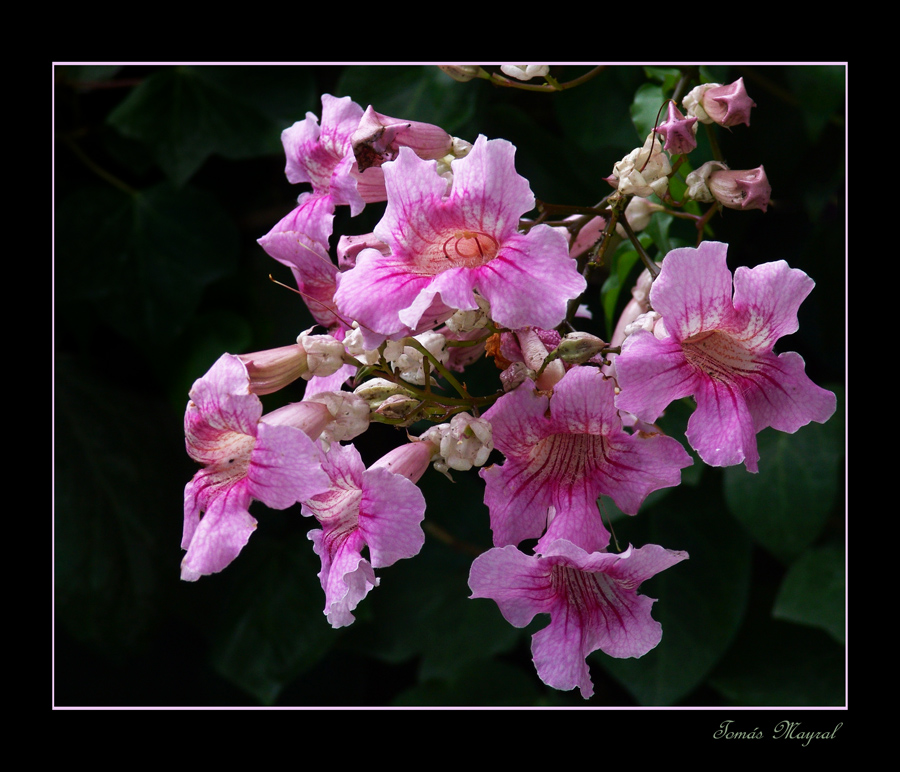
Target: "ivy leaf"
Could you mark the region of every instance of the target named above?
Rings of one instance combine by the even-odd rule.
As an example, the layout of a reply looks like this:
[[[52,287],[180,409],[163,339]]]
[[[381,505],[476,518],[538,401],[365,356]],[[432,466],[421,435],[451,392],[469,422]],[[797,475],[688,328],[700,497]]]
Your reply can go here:
[[[828,545],[808,550],[799,557],[791,567],[780,589],[773,611],[775,618],[825,629],[838,643],[845,644],[845,577],[844,552],[841,546]]]
[[[159,165],[174,185],[180,186],[187,182],[210,155],[218,153],[230,159],[247,158],[281,152],[280,133],[294,121],[302,119],[312,100],[311,76],[301,68],[259,67],[179,66],[160,70],[148,77],[108,117],[108,123],[124,135],[145,144]],[[296,104],[296,116],[289,121],[283,116],[284,104]]]
[[[725,469],[724,491],[728,507],[732,513],[761,545],[785,563],[790,563],[815,541],[820,534],[837,499],[840,466],[844,453],[843,389],[834,388],[838,395],[838,412],[825,424],[812,423],[791,434],[766,429],[757,436],[760,458],[758,474],[750,474],[741,465]]]
[[[57,216],[57,283],[63,303],[92,302],[103,319],[137,343],[169,341],[175,337],[193,315],[205,287],[236,269],[239,242],[236,227],[215,199],[205,192],[188,187],[176,189],[166,183],[141,192],[128,193],[112,188],[84,188],[61,203]]]
[[[316,576],[320,567],[309,542],[302,535],[278,540],[257,538],[242,552],[240,560],[229,566],[227,579],[231,584],[226,610],[216,628],[213,644],[212,664],[219,674],[256,697],[263,704],[272,705],[285,686],[320,660],[341,637],[341,632],[331,628],[323,615],[324,595]]]

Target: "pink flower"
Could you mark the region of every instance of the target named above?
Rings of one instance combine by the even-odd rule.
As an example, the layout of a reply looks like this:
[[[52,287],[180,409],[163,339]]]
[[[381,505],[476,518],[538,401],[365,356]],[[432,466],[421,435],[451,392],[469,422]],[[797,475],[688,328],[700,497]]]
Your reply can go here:
[[[332,233],[335,206],[349,205],[352,217],[358,215],[367,202],[385,201],[384,179],[380,169],[374,168],[363,174],[358,169],[352,143],[352,137],[364,115],[362,108],[348,97],[338,98],[325,93],[322,97],[322,124],[312,112],[281,133],[286,157],[285,175],[292,184],[311,183],[313,190],[300,195],[297,207],[257,241],[271,257],[290,267],[316,321],[326,327],[341,326],[332,312],[337,270],[329,255],[329,239]]]
[[[587,284],[569,255],[565,236],[546,225],[535,226],[526,233],[518,233],[519,218],[535,205],[528,182],[514,171],[514,146],[505,140],[490,140],[480,135],[467,156],[452,161],[453,181],[448,195],[446,181],[436,173],[436,162],[420,160],[411,149],[400,147],[397,159],[382,166],[389,197],[384,217],[375,228],[374,235],[390,247],[390,255],[371,248],[358,253],[355,267],[342,275],[335,297],[340,310],[363,326],[390,337],[401,336],[405,329],[416,329],[427,312],[477,309],[476,291],[489,301],[495,322],[514,329],[530,325],[552,328],[565,319],[567,302],[581,293]]]
[[[486,483],[485,502],[489,508],[495,546],[514,545],[527,538],[542,538],[537,549],[562,537],[591,552],[605,549],[611,537],[602,522],[596,501],[601,494],[609,495],[623,512],[634,515],[650,491],[680,484],[680,470],[693,462],[676,439],[661,435],[643,436],[626,432],[614,405],[614,384],[595,367],[577,366],[568,371],[554,388],[552,397],[536,391],[530,379],[503,397],[483,416],[492,424],[494,446],[506,456],[506,463],[485,468],[479,473]]]
[[[757,433],[768,426],[791,434],[811,421],[825,423],[836,409],[835,395],[815,385],[805,373],[805,361],[796,353],[773,354],[775,342],[798,329],[797,310],[815,284],[806,274],[779,261],[748,268],[739,266],[733,278],[726,264],[727,244],[705,241],[697,248],[680,248],[667,254],[649,295],[653,307],[662,317],[665,333],[661,337],[658,322],[653,334],[640,330],[627,337],[615,362],[620,391],[615,405],[645,421],[655,421],[670,402],[693,394],[698,405],[688,424],[687,439],[707,464],[724,467],[744,462],[748,471],[758,472]]]
[[[315,517],[323,527],[309,532],[316,554],[321,557],[322,567],[319,577],[326,596],[325,613],[330,624],[335,628],[350,625],[354,620],[352,612],[371,589],[379,584],[373,569],[389,566],[398,560],[415,556],[424,544],[424,534],[420,524],[424,516],[425,504],[424,496],[414,482],[427,467],[432,450],[428,443],[411,443],[408,453],[420,457],[417,464],[395,453],[381,465],[377,462],[366,470],[356,447],[333,444],[324,457],[323,467],[331,482],[329,488],[303,502],[302,513]],[[361,556],[364,547],[368,548],[369,560]]]
[[[290,404],[263,417],[260,397],[250,393],[246,367],[236,355],[224,354],[203,378],[197,380],[191,390],[184,421],[187,453],[204,466],[185,487],[182,549],[188,550],[181,565],[181,578],[188,581],[222,570],[237,556],[256,527],[256,521],[248,512],[252,500],[257,499],[273,509],[284,509],[297,502],[328,489],[330,480],[320,467],[320,452],[308,435],[316,437],[332,419],[326,407],[316,404]]]
[[[651,607],[656,600],[636,593],[640,584],[659,572],[689,557],[687,553],[650,545],[616,554],[597,551],[590,553],[564,539],[549,544],[538,556],[528,556],[512,546],[492,549],[476,558],[470,570],[469,583],[473,598],[490,598],[496,601],[504,617],[515,627],[526,627],[538,613],[550,614],[550,624],[532,637],[533,660],[538,674],[544,683],[556,689],[569,690],[578,687],[585,699],[592,697],[593,689],[586,660],[587,655],[598,649],[615,658],[640,657],[658,645],[662,636],[661,625],[651,617]]]

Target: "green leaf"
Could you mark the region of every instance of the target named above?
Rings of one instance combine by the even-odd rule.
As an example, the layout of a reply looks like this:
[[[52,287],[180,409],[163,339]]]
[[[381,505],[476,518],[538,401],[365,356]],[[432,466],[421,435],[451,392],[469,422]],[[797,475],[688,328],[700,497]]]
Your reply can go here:
[[[100,379],[65,357],[55,362],[54,534],[55,598],[59,621],[78,639],[112,650],[133,647],[152,629],[158,615],[163,583],[159,568],[167,539],[174,538],[173,577],[177,576],[178,505],[169,526],[162,513],[181,496],[183,482],[167,459],[183,445],[182,424],[158,405]],[[174,522],[174,533],[166,532]],[[169,433],[159,429],[169,425]]]
[[[124,135],[147,145],[155,160],[174,184],[180,186],[187,182],[210,155],[217,153],[233,159],[280,153],[280,132],[294,121],[302,119],[311,99],[311,78],[302,68],[179,66],[161,70],[151,75],[126,98],[108,117],[108,122]],[[289,123],[281,113],[290,102],[296,103],[296,115]]]
[[[365,110],[370,104],[377,112],[399,119],[413,120],[437,125],[453,135],[471,119],[479,91],[456,82],[434,65],[415,66],[403,65],[368,65],[346,67],[336,90],[337,94],[349,96]]]
[[[415,656],[421,657],[420,676],[422,680],[455,678],[469,664],[487,659],[512,647],[522,633],[504,620],[495,603],[480,599],[471,599],[467,579],[471,559],[450,555],[446,547],[427,542],[420,554],[381,571],[382,583],[370,599],[374,624],[357,632],[356,647],[389,662],[400,662]]]
[[[840,466],[844,453],[842,389],[834,389],[838,394],[838,412],[825,424],[812,423],[791,434],[766,429],[757,436],[760,458],[758,474],[749,474],[742,465],[725,469],[724,490],[728,508],[760,545],[784,562],[790,563],[818,538],[837,500]]]
[[[589,660],[600,664],[643,705],[665,706],[675,704],[701,684],[728,648],[743,618],[751,574],[750,542],[738,526],[723,516],[715,489],[718,481],[708,475],[703,487],[677,488],[650,511],[616,523],[615,534],[620,545],[655,543],[670,549],[687,550],[690,558],[657,575],[641,586],[640,593],[658,599],[653,608],[653,617],[662,624],[663,636],[659,645],[640,659],[613,659],[598,651]]]
[[[843,548],[834,544],[808,550],[791,566],[778,595],[773,612],[776,618],[825,629],[838,643],[845,644],[845,561]]]
[[[753,623],[745,629],[728,657],[710,678],[710,684],[734,705],[757,707],[794,706],[839,706],[845,704],[845,651],[822,631],[772,620],[767,623]]]
[[[404,692],[395,699],[393,706],[456,706],[465,707],[500,706],[525,706],[537,704],[540,698],[539,681],[522,670],[504,662],[486,661],[466,666],[454,680],[432,680],[424,682]]]
[[[846,95],[846,68],[842,65],[812,65],[810,66],[793,66],[786,69],[788,79],[799,100],[810,141],[815,142],[819,137],[826,124],[843,108]]]
[[[320,660],[341,636],[341,632],[332,629],[323,615],[324,595],[316,576],[320,567],[308,540],[301,536],[276,540],[256,537],[228,569],[227,580],[233,589],[221,597],[228,597],[225,613],[216,630],[213,643],[212,663],[217,672],[267,705],[274,703],[283,688],[295,678]]]
[[[657,124],[657,120],[665,120],[665,112],[661,110],[666,100],[662,87],[657,84],[643,84],[637,91],[631,107],[631,117],[639,136],[645,139]]]
[[[628,277],[639,258],[637,251],[629,248],[628,243],[622,243],[612,257],[609,274],[601,289],[601,301],[609,334],[615,330],[616,318],[616,312],[619,306],[619,299],[623,289],[631,289],[626,286]],[[649,237],[645,235],[641,243],[649,243]]]
[[[205,192],[190,188],[177,189],[165,184],[132,195],[112,188],[87,188],[64,200],[57,211],[57,284],[62,303],[93,302],[101,316],[133,342],[158,342],[172,340],[183,328],[196,309],[205,287],[236,269],[238,242],[236,227],[213,197]]]

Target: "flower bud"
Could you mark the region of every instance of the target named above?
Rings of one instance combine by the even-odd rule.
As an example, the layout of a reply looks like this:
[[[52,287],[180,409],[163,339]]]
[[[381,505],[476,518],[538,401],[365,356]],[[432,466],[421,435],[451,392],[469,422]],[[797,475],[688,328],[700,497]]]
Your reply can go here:
[[[651,132],[641,148],[637,148],[615,164],[612,176],[606,179],[623,195],[631,195],[647,197],[655,193],[660,196],[666,193],[668,186],[668,176],[672,171],[668,157],[663,150],[662,142]]]
[[[438,455],[438,446],[428,441],[421,440],[407,443],[387,453],[369,467],[369,469],[384,468],[393,473],[408,478],[412,483],[417,483],[427,469],[433,458]]]
[[[749,126],[750,110],[757,105],[750,99],[743,82],[743,77],[731,84],[725,85],[716,83],[702,84],[687,94],[682,103],[689,115],[696,116],[699,121],[706,124],[715,123],[722,126],[729,127],[743,123]]]
[[[296,403],[291,403],[275,410],[263,416],[261,421],[269,425],[288,425],[299,429],[315,441],[333,420],[333,416],[325,405],[305,401]]]
[[[334,374],[344,363],[343,359],[345,352],[343,344],[330,335],[310,335],[311,328],[299,334],[297,341],[305,350],[307,357],[308,371],[301,376],[307,380],[313,377],[323,377]]]
[[[527,81],[537,77],[545,77],[549,72],[549,65],[538,65],[530,64],[514,65],[506,64],[501,66],[501,71],[509,77],[523,81]]]
[[[763,165],[751,170],[717,170],[710,173],[707,184],[713,196],[719,203],[728,208],[745,210],[752,209],[760,209],[765,212],[769,203],[771,195],[771,187],[767,179]]]
[[[556,350],[558,357],[564,362],[572,364],[581,364],[592,358],[607,346],[606,342],[599,338],[586,332],[577,331],[568,334],[562,338]]]
[[[404,420],[414,415],[422,405],[422,400],[402,394],[397,394],[388,397],[383,401],[374,412],[386,419],[393,420]]]
[[[306,374],[309,370],[307,354],[303,346],[298,343],[264,351],[237,355],[247,370],[249,381],[249,391],[254,394],[261,395],[273,393],[288,385]]]
[[[390,397],[398,394],[408,396],[407,392],[402,386],[382,378],[374,378],[365,382],[356,388],[353,393],[363,399],[367,404],[371,410],[375,410],[386,400]]]
[[[443,434],[440,446],[440,452],[448,467],[460,471],[465,471],[475,466],[484,466],[493,448],[492,429],[490,422],[482,418],[475,418],[467,413],[459,413],[452,418],[447,432]]]
[[[400,146],[408,146],[421,158],[425,160],[439,159],[451,151],[452,139],[446,131],[435,125],[414,121],[396,119],[378,113],[369,105],[351,139],[351,143],[360,173],[372,166],[378,167],[396,157]]]
[[[478,77],[489,77],[488,73],[478,65],[439,65],[439,68],[453,79],[460,82],[466,82]]]
[[[698,119],[694,116],[686,118],[678,109],[673,101],[668,102],[667,120],[658,126],[655,131],[665,139],[664,149],[672,155],[687,154],[697,147],[696,135]]]
[[[370,412],[368,403],[362,398],[351,392],[338,391],[334,392],[320,392],[305,398],[303,403],[323,405],[329,413],[328,425],[317,436],[326,446],[332,442],[338,442],[352,439],[367,430],[370,422]]]

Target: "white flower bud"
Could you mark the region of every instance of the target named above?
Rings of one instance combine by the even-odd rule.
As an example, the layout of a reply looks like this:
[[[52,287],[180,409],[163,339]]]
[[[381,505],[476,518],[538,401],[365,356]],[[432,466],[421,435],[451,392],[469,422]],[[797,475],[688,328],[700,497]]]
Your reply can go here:
[[[335,392],[320,392],[303,401],[318,403],[324,405],[332,415],[333,420],[321,434],[319,438],[327,448],[330,443],[350,440],[366,431],[370,423],[369,415],[370,411],[368,403],[356,394],[350,392],[339,391]]]
[[[315,376],[322,377],[334,374],[344,364],[343,359],[345,352],[344,345],[330,335],[311,335],[309,329],[298,335],[297,341],[303,348],[307,355],[308,371],[301,376],[307,380]]]

